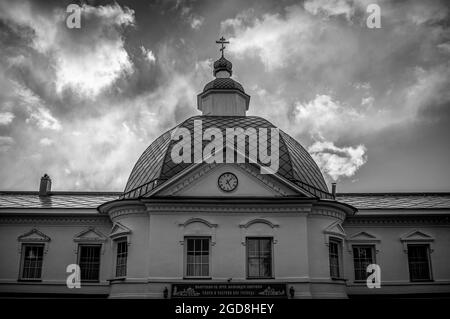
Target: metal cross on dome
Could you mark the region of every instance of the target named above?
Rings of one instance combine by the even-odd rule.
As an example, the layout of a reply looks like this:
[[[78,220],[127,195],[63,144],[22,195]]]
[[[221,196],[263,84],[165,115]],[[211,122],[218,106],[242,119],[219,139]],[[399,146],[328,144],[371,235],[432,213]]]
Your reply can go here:
[[[225,48],[224,44],[228,44],[231,42],[227,41],[226,40],[223,36],[217,41],[216,42],[217,44],[221,44],[221,48],[219,50],[221,51],[222,55],[223,58],[224,56],[224,50],[226,47]]]

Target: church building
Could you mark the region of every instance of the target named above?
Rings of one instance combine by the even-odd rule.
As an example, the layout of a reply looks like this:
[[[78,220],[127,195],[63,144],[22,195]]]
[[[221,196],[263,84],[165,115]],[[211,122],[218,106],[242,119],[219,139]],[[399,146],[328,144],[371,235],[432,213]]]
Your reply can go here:
[[[450,193],[337,193],[335,183],[329,189],[317,164],[300,143],[264,118],[246,115],[251,101],[243,86],[232,78],[232,63],[224,58],[223,54],[213,65],[213,78],[196,98],[200,114],[187,119],[153,141],[136,162],[123,192],[65,192],[52,190],[50,176],[43,175],[38,192],[0,191],[0,295],[11,297],[39,296],[47,297],[166,298],[230,297],[311,298],[354,298],[384,296],[450,296]]]

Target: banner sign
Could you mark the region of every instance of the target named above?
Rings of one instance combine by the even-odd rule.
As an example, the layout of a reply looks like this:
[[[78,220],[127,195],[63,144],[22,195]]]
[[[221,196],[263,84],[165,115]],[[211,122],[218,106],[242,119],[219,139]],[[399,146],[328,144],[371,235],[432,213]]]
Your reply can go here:
[[[270,298],[279,297],[287,297],[286,286],[285,284],[270,284],[248,283],[211,283],[200,284],[172,284],[172,298],[199,297],[199,298],[212,297],[272,297]]]

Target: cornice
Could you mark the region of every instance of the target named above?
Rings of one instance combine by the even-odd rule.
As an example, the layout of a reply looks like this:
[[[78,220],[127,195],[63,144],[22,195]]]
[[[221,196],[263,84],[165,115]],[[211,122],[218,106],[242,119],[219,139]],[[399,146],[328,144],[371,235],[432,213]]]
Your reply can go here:
[[[312,216],[316,215],[319,216],[333,217],[338,219],[342,221],[344,221],[346,217],[346,213],[345,212],[332,209],[328,209],[320,208],[318,209],[313,207],[313,208],[309,214],[307,215]]]
[[[417,224],[420,225],[437,225],[450,226],[450,216],[427,216],[423,215],[419,216],[388,216],[384,215],[382,216],[366,216],[350,217],[345,220],[344,226],[369,225],[382,225],[386,226],[413,225]]]
[[[310,210],[310,207],[286,206],[275,206],[263,205],[259,206],[249,205],[236,206],[226,205],[190,205],[186,203],[179,204],[167,203],[166,205],[160,203],[156,204],[147,204],[147,211],[150,213],[154,212],[163,213],[303,213],[307,214]]]
[[[106,224],[110,223],[109,216],[88,216],[84,217],[76,216],[34,216],[26,215],[28,216],[20,215],[21,216],[15,215],[17,216],[0,216],[0,224],[51,224],[58,225],[71,224],[69,225],[78,224],[92,225],[101,224]]]
[[[146,210],[141,207],[137,208],[134,208],[118,209],[113,210],[109,212],[109,217],[113,220],[127,216],[134,215],[146,215]]]

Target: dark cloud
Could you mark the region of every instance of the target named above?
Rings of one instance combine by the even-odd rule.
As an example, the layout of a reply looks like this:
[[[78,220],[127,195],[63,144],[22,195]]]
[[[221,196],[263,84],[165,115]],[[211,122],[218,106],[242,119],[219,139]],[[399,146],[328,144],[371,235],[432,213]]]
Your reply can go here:
[[[65,7],[73,1],[5,1],[0,2],[0,133],[1,189],[35,189],[40,176],[46,171],[52,176],[57,189],[121,190],[125,184],[129,172],[142,151],[161,133],[187,117],[196,114],[196,95],[211,78],[211,63],[219,54],[213,41],[222,34],[232,38],[226,54],[233,62],[234,76],[252,97],[249,113],[265,117],[298,139],[312,152],[328,178],[340,180],[340,191],[360,189],[374,191],[411,189],[404,184],[416,184],[418,189],[448,190],[450,178],[439,177],[439,172],[447,168],[449,152],[447,144],[449,112],[450,44],[448,4],[444,1],[379,1],[382,17],[382,29],[368,29],[365,25],[367,1],[237,1],[84,1],[82,28],[78,30],[65,28]]]

